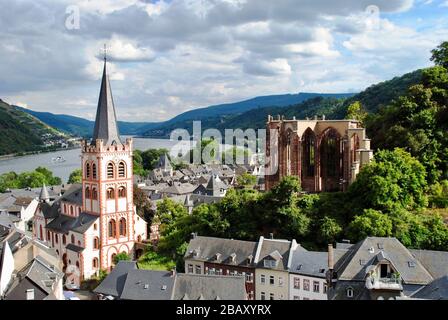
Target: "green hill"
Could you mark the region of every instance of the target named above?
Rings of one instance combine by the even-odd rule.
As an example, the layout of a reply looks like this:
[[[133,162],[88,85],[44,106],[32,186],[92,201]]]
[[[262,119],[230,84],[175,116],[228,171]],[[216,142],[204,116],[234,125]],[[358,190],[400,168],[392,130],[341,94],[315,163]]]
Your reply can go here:
[[[60,132],[52,128],[31,115],[16,108],[8,104],[0,99],[0,131],[1,135],[0,144],[0,155],[12,154],[21,152],[36,151],[42,150],[46,148],[45,145],[51,141],[56,140],[64,136]]]

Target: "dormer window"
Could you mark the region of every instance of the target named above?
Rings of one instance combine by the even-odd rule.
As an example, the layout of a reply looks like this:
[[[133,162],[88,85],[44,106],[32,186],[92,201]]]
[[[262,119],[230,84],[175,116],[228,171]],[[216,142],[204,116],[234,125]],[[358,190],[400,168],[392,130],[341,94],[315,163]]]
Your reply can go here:
[[[250,254],[247,259],[247,264],[250,264],[248,265],[252,264],[253,258],[252,254],[251,256]]]
[[[415,261],[408,261],[408,266],[411,268],[415,268],[416,266]]]
[[[354,295],[353,288],[349,287],[348,287],[346,290],[346,294],[347,298],[353,298],[353,293]]]
[[[215,261],[220,261],[222,255],[220,253],[216,253],[215,256]]]
[[[277,267],[277,261],[275,260],[265,259],[264,262],[264,267],[269,268],[273,268]]]
[[[369,253],[373,254],[375,251],[373,247],[371,247],[368,249]]]

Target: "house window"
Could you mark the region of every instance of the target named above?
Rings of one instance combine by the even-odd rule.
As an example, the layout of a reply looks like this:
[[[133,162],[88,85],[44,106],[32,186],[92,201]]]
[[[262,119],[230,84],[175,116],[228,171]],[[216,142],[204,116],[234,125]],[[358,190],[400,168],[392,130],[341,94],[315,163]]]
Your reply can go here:
[[[45,240],[43,238],[43,229],[41,224],[39,227],[39,237],[41,240]]]
[[[47,239],[49,242],[51,238],[50,234],[50,231],[47,231]]]
[[[261,292],[261,300],[266,300],[266,296],[265,292]]]
[[[200,265],[196,265],[196,266],[195,270],[196,274],[201,274],[202,270],[201,266]]]
[[[107,178],[112,179],[114,178],[114,167],[113,163],[108,163],[107,168]]]
[[[70,206],[70,215],[74,215],[74,211],[73,206]]]
[[[268,281],[270,281],[270,285],[274,285],[275,284],[275,280],[274,276],[270,276],[270,280]]]
[[[192,264],[188,264],[188,273],[193,273],[193,265]]]
[[[260,278],[260,280],[261,284],[265,284],[266,282],[265,275],[261,275]]]
[[[246,276],[246,282],[253,282],[253,274],[251,273],[247,273]]]
[[[58,234],[56,234],[54,235],[55,239],[55,243],[57,244],[58,242]]]
[[[274,300],[274,293],[270,293],[270,300]]]
[[[281,288],[284,284],[284,280],[283,277],[279,277],[279,285]]]
[[[119,163],[119,177],[125,177],[125,168],[126,166],[124,162],[123,161]]]
[[[323,293],[326,294],[327,292],[327,284],[324,283],[323,288]]]
[[[300,300],[300,297],[299,296],[295,296],[294,295],[293,300]]]
[[[119,232],[120,236],[126,236],[126,220],[125,218],[121,218],[119,224]]]
[[[320,292],[320,283],[317,281],[313,281],[313,292],[318,292],[316,293]]]
[[[108,190],[107,188],[107,199],[114,199],[115,197],[115,193],[113,188],[109,188]]]
[[[116,221],[113,219],[112,218],[109,222],[109,237],[112,238],[116,237]]]
[[[119,198],[125,198],[126,196],[126,188],[124,187],[120,187],[118,190],[118,194]]]
[[[294,277],[294,289],[300,289],[300,278],[298,277]]]
[[[353,296],[353,289],[350,287],[346,289],[346,294],[348,298],[352,298]]]
[[[97,229],[97,224],[95,222],[94,227],[95,232]]]
[[[66,235],[63,235],[62,237],[62,241],[65,246],[66,243]]]
[[[310,281],[308,279],[304,279],[303,282],[303,290],[308,291],[310,291]]]

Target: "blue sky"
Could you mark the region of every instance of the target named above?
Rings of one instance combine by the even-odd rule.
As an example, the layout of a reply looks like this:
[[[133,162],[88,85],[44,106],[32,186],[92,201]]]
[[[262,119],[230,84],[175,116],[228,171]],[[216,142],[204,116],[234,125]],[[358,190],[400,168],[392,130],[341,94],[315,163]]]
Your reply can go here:
[[[93,120],[98,97],[102,63],[98,57],[103,44],[107,42],[109,49],[111,80],[119,119],[127,121],[163,121],[192,108],[240,100],[262,95],[303,92],[356,92],[376,83],[419,68],[430,66],[430,50],[448,38],[448,0],[406,0],[275,0],[183,0],[161,1],[127,0],[42,0],[38,2],[29,0],[0,1],[0,71],[3,76],[0,80],[0,98],[10,103],[18,104],[35,110],[69,114]],[[79,14],[79,28],[67,28],[67,21],[72,22],[73,7]]]

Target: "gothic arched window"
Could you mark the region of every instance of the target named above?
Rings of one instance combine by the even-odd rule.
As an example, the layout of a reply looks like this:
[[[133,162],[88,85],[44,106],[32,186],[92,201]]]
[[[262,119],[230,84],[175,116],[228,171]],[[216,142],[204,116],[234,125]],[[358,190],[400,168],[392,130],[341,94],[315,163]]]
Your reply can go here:
[[[109,237],[112,238],[116,237],[116,221],[113,219],[111,219],[108,224],[108,230],[109,228],[108,233]]]
[[[63,235],[62,238],[62,242],[65,246],[66,242],[66,235]]]
[[[71,236],[71,243],[74,244],[75,244],[75,238],[73,234]]]
[[[126,220],[125,218],[121,218],[119,222],[119,232],[120,236],[126,236]]]
[[[90,178],[90,164],[88,163],[86,163],[85,170],[85,176],[87,179]]]
[[[109,164],[108,162],[107,169],[107,178],[112,179],[114,178],[114,164],[110,162]]]
[[[74,211],[73,206],[70,206],[70,215],[74,215]]]
[[[121,198],[125,198],[126,196],[126,188],[124,187],[120,187],[118,190],[118,197]]]
[[[98,199],[98,195],[97,190],[95,187],[93,187],[91,193],[91,197],[93,200],[97,200]]]
[[[118,168],[119,177],[125,177],[126,175],[126,166],[125,162],[121,161],[119,164],[119,170]]]
[[[40,233],[39,237],[41,240],[45,240],[43,238],[43,229],[41,224],[39,227],[39,232],[40,230],[39,234]]]
[[[95,179],[97,178],[97,174],[96,165],[94,162],[92,165],[92,178]]]
[[[88,187],[86,187],[85,192],[85,197],[86,199],[90,199],[91,197],[90,188]]]
[[[114,199],[115,197],[115,190],[113,188],[109,188],[108,190],[107,188],[107,199]]]
[[[302,175],[306,177],[313,177],[315,174],[315,135],[312,130],[308,128],[305,132],[302,139]]]
[[[341,157],[340,142],[340,135],[335,129],[331,128],[325,135],[322,141],[321,148],[322,177],[338,177],[341,171],[340,164]]]

